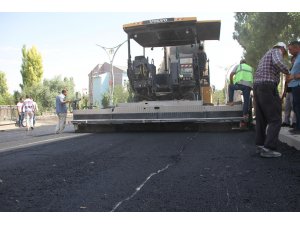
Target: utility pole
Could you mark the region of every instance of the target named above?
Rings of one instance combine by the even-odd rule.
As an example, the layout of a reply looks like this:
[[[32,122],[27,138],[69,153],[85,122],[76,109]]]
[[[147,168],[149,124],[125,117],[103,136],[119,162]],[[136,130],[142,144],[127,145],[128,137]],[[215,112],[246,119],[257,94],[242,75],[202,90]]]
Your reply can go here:
[[[114,88],[114,78],[113,63],[115,56],[117,52],[122,45],[128,41],[126,39],[125,41],[118,45],[114,47],[109,48],[107,47],[102,46],[98,44],[96,45],[102,48],[106,53],[109,59],[110,65],[111,65],[110,74],[109,84],[110,92],[110,106],[113,106]]]

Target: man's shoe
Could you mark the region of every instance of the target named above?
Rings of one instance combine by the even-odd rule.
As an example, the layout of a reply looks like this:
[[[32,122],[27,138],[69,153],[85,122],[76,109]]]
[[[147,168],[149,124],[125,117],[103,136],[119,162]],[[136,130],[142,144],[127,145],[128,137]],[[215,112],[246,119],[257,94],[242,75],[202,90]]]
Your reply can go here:
[[[262,148],[264,148],[264,145],[256,145],[256,153],[260,153]]]
[[[291,126],[287,123],[283,122],[281,125],[281,127],[288,127]]]
[[[290,128],[294,128],[295,130],[296,126],[296,123],[292,123],[292,125],[290,125]]]
[[[281,153],[274,151],[271,150],[265,147],[262,147],[261,149],[260,156],[266,158],[271,158],[280,157],[281,155]]]

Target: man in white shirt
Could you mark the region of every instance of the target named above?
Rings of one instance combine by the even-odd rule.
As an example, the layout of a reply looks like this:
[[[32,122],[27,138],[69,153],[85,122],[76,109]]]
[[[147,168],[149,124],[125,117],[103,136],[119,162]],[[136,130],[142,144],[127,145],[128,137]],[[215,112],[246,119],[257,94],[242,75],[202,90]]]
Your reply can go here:
[[[22,124],[24,117],[24,113],[22,111],[23,101],[23,97],[20,97],[20,99],[18,103],[17,103],[18,119],[18,123],[19,127],[21,127],[24,125]]]
[[[24,115],[26,119],[26,123],[27,131],[29,131],[30,127],[32,131],[34,129],[33,127],[33,123],[34,107],[33,102],[31,98],[27,95],[26,94],[26,98],[23,103],[22,110],[24,113]]]

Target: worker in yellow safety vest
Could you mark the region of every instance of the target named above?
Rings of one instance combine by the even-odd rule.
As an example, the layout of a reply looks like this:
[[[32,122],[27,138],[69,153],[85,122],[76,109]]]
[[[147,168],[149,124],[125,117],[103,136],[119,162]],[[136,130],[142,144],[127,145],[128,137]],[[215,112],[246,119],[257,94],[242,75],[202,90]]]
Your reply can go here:
[[[233,100],[234,91],[237,90],[241,90],[243,95],[243,112],[244,122],[248,122],[249,116],[249,111],[250,93],[253,86],[253,69],[250,65],[246,64],[246,62],[243,58],[240,62],[240,64],[235,66],[232,71],[230,75],[230,83],[228,88],[229,98],[229,102],[226,104],[232,106],[234,105]]]

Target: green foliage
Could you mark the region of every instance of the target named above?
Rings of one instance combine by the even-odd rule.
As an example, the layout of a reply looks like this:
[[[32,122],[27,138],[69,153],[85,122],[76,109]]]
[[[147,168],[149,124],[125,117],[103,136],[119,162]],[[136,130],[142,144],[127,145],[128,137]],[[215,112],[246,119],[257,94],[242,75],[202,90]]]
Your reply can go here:
[[[110,100],[110,96],[109,92],[107,92],[103,94],[102,100],[101,105],[102,103],[103,108],[107,108],[109,105]]]
[[[114,89],[114,93],[113,100],[114,104],[123,103],[127,102],[129,94],[127,90],[128,89],[126,89],[121,85],[116,85]]]
[[[81,98],[81,101],[79,103],[79,109],[86,109],[90,106],[88,105],[89,99],[87,95],[83,95]]]
[[[41,83],[42,78],[43,74],[43,70],[42,59],[41,55],[34,46],[31,49],[27,50],[25,44],[22,49],[22,57],[23,55],[21,69],[20,73],[22,74],[23,84],[20,85],[22,89],[27,86],[30,87]]]
[[[233,34],[233,38],[243,47],[244,51],[244,56],[248,64],[256,68],[260,59],[266,52],[269,49],[276,43],[280,41],[284,42],[287,44],[291,41],[299,39],[300,29],[300,13],[296,12],[289,13],[287,12],[241,12],[235,14],[235,31]]]
[[[9,94],[8,89],[6,77],[5,73],[0,71],[0,105],[9,105],[13,104],[13,99],[11,95]]]
[[[14,91],[13,96],[13,100],[14,104],[17,104],[18,103],[21,96],[22,96],[20,92],[18,91]]]
[[[221,104],[225,104],[225,90],[224,88],[221,90],[215,90],[212,96],[212,102],[214,105],[218,105],[218,102],[221,106]]]
[[[60,92],[64,89],[68,90],[69,92],[74,93],[74,81],[72,77],[69,78],[65,77],[64,76],[63,80],[61,75],[57,76],[53,77],[55,78],[49,80],[45,79],[44,81],[44,85],[48,86],[50,90],[51,91],[55,91]]]
[[[8,88],[7,83],[6,76],[4,72],[0,71],[0,94],[2,95],[7,93],[8,92]]]
[[[68,90],[68,94],[67,98],[71,100],[75,100],[74,85],[73,77],[69,78],[66,77],[63,80],[61,76],[57,76],[52,79],[44,79],[43,84],[35,84],[29,87],[28,86],[24,86],[21,96],[25,97],[27,95],[31,96],[34,100],[35,101],[37,102],[39,110],[38,114],[42,114],[44,112],[54,112],[55,106],[55,99],[58,94],[60,94],[63,89],[64,89]],[[19,94],[15,93],[15,97]]]
[[[43,83],[43,87],[44,86],[48,88],[50,93],[54,94],[55,96],[60,93],[64,89],[68,91],[68,98],[71,99],[75,99],[74,87],[75,87],[74,80],[71,76],[70,78],[64,77],[63,79],[61,75],[58,75],[51,79],[44,79]]]
[[[115,105],[119,103],[123,103],[128,102],[129,97],[129,93],[127,89],[128,88],[125,88],[121,85],[116,85],[114,88],[113,100],[113,104]],[[110,93],[108,92],[107,92],[103,94],[101,103],[102,103],[103,108],[104,108],[108,107],[111,99]]]
[[[7,93],[3,95],[0,95],[0,105],[14,105],[13,97],[8,93]]]

